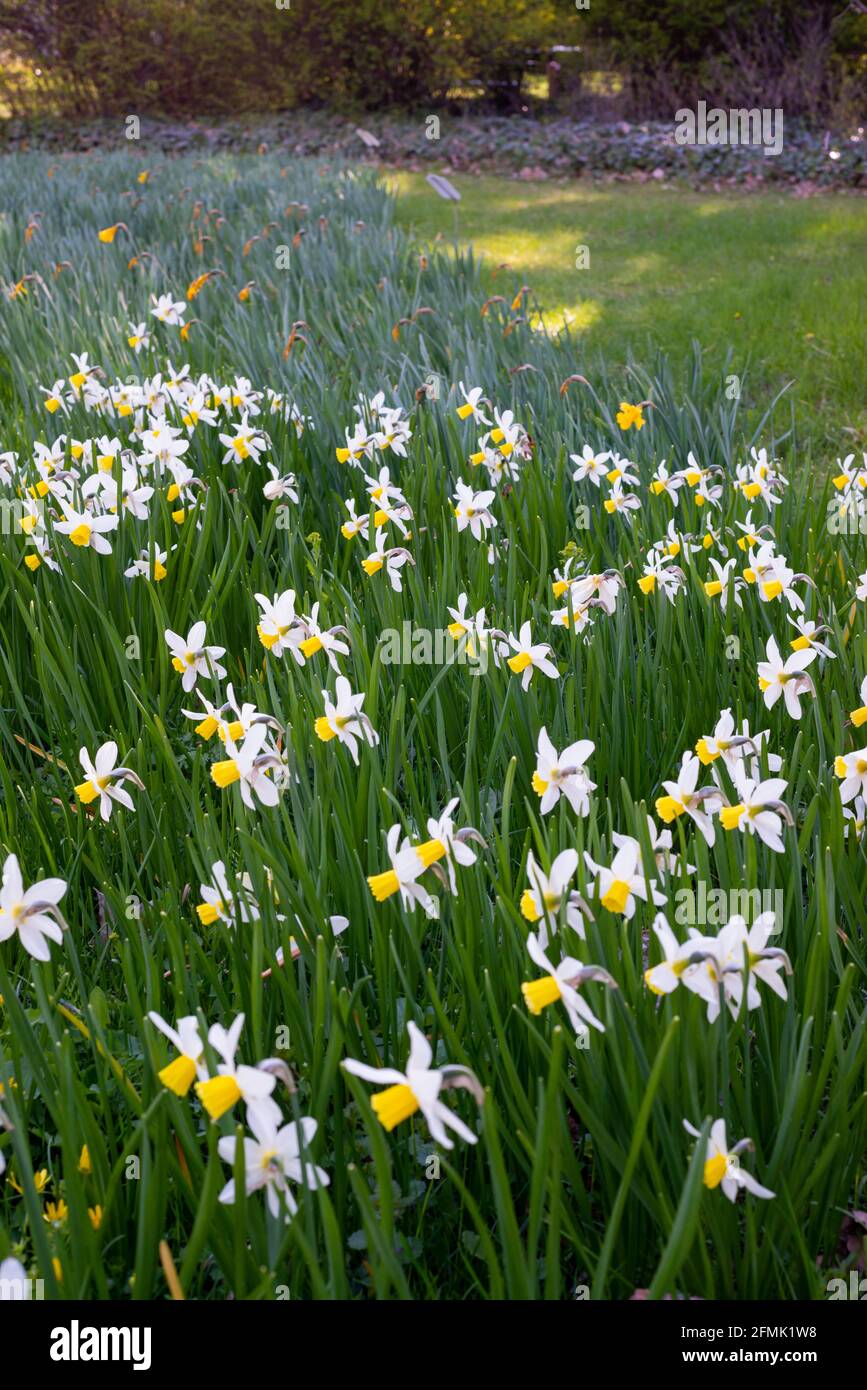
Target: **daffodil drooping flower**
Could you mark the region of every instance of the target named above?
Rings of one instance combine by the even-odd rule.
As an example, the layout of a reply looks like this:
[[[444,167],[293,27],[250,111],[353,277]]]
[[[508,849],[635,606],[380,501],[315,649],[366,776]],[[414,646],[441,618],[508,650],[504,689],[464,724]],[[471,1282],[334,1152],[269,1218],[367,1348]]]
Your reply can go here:
[[[796,651],[783,663],[775,638],[769,637],[766,649],[766,661],[757,663],[759,687],[763,691],[765,707],[772,708],[782,695],[787,711],[793,719],[800,719],[802,712],[799,698],[806,691],[815,699],[816,691],[811,678],[804,671],[816,657],[816,652],[812,649]]]
[[[198,1076],[202,1081],[208,1077],[203,1058],[204,1048],[199,1032],[199,1024],[194,1014],[178,1019],[176,1028],[172,1028],[158,1013],[150,1010],[148,1017],[158,1030],[173,1044],[179,1055],[158,1073],[160,1082],[178,1096],[185,1096]]]
[[[646,879],[641,870],[641,852],[639,842],[631,836],[623,836],[610,867],[595,863],[586,850],[584,854],[585,862],[593,877],[601,905],[611,912],[622,915],[629,919],[635,914],[637,897],[646,902],[649,895],[657,906],[665,905],[666,899],[657,889],[655,879]]]
[[[87,779],[75,787],[76,796],[85,805],[99,798],[101,819],[109,821],[114,801],[130,810],[135,810],[130,794],[123,789],[123,782],[129,780],[140,789],[144,790],[144,784],[135,772],[129,768],[116,765],[118,751],[116,742],[110,741],[100,746],[93,761],[85,747],[80,748],[79,758]]]
[[[38,881],[25,890],[17,856],[11,853],[5,860],[0,888],[0,942],[7,940],[17,931],[22,946],[35,959],[47,962],[50,958],[49,941],[62,942],[62,934],[67,925],[57,906],[67,890],[67,883],[59,878],[50,878]]]
[[[328,741],[334,738],[347,747],[356,765],[358,765],[358,738],[364,739],[371,747],[379,743],[379,736],[362,708],[365,697],[364,693],[354,694],[346,677],[338,675],[335,685],[335,698],[334,702],[326,689],[322,693],[326,713],[316,719],[315,732],[320,740]]]
[[[387,1086],[372,1097],[371,1103],[377,1118],[388,1132],[420,1110],[426,1121],[433,1139],[447,1149],[453,1148],[453,1142],[445,1131],[450,1129],[469,1144],[477,1143],[477,1137],[460,1118],[445,1106],[439,1098],[443,1089],[458,1088],[467,1089],[481,1107],[485,1095],[475,1075],[467,1068],[451,1065],[440,1068],[430,1068],[433,1055],[431,1045],[411,1019],[407,1026],[410,1039],[410,1052],[405,1073],[386,1067],[374,1067],[353,1059],[345,1059],[341,1064],[347,1072],[363,1080]]]
[[[330,1178],[323,1169],[305,1159],[304,1154],[314,1140],[317,1130],[317,1121],[311,1117],[304,1117],[281,1127],[268,1115],[257,1109],[247,1109],[247,1123],[254,1137],[237,1140],[235,1136],[223,1136],[218,1142],[218,1153],[223,1162],[234,1167],[238,1142],[243,1144],[246,1195],[265,1188],[268,1208],[274,1218],[290,1221],[299,1209],[289,1186],[290,1182],[311,1190],[329,1185]],[[219,1201],[232,1206],[236,1200],[235,1181],[232,1177],[220,1193]]]
[[[543,726],[538,735],[537,762],[532,781],[533,789],[541,798],[540,810],[543,815],[549,814],[563,794],[577,815],[584,817],[589,814],[589,793],[596,788],[596,784],[590,781],[585,765],[596,747],[590,740],[580,740],[570,745],[558,754]]]
[[[616,990],[618,985],[611,975],[601,967],[593,965],[583,965],[581,961],[570,957],[564,958],[556,968],[550,962],[535,933],[530,932],[527,941],[527,949],[532,960],[545,974],[544,979],[522,983],[522,991],[527,1008],[536,1016],[547,1006],[559,1000],[563,1002],[571,1024],[578,1035],[585,1035],[587,1024],[604,1033],[604,1026],[577,992],[581,986],[590,981],[598,981]]]
[[[272,1096],[278,1073],[283,1073],[288,1089],[293,1089],[291,1078],[285,1064],[276,1059],[267,1059],[256,1067],[236,1063],[235,1058],[244,1022],[244,1015],[239,1013],[227,1031],[220,1023],[212,1025],[208,1033],[208,1041],[221,1058],[215,1075],[196,1082],[196,1093],[212,1120],[221,1119],[240,1099],[246,1103],[248,1120],[253,1113],[275,1126],[280,1124],[281,1110]]]
[[[666,781],[662,784],[666,794],[655,801],[657,813],[667,825],[683,814],[687,814],[699,828],[709,846],[714,844],[715,832],[712,816],[721,806],[721,798],[716,787],[697,790],[696,784],[701,767],[699,758],[685,751],[677,781]]]
[[[522,678],[522,689],[526,691],[536,669],[551,679],[559,679],[558,669],[551,659],[552,649],[548,643],[533,644],[530,622],[524,622],[521,627],[518,636],[509,633],[506,643],[501,644],[500,653],[503,657],[507,657],[507,665],[514,674],[520,674]],[[514,654],[508,655],[510,648]]]
[[[185,692],[191,691],[200,677],[212,679],[225,677],[226,670],[217,659],[225,654],[225,647],[205,645],[206,623],[199,621],[192,626],[186,639],[168,628],[165,632],[165,639],[172,653],[172,666],[182,677],[182,687]]]
[[[547,947],[550,933],[556,933],[561,907],[565,904],[565,917],[567,925],[581,937],[585,937],[584,916],[592,917],[587,905],[577,892],[567,892],[569,884],[577,869],[579,861],[577,851],[573,849],[562,850],[555,858],[548,874],[544,873],[535,861],[532,851],[527,854],[527,875],[530,886],[524,890],[520,902],[520,910],[525,919],[533,923],[542,922],[538,935],[543,950]]]
[[[826,644],[818,640],[820,634],[832,631],[827,625],[813,622],[800,617],[787,616],[787,620],[795,629],[799,635],[790,641],[791,648],[795,651],[812,649],[819,655],[829,659],[836,659],[836,655]],[[863,693],[865,688],[862,683],[862,705],[867,704],[867,699]],[[864,709],[864,717],[867,718],[867,709]]]
[[[776,1194],[760,1184],[740,1165],[740,1156],[743,1152],[753,1150],[755,1146],[750,1138],[743,1139],[729,1151],[727,1140],[725,1120],[720,1118],[713,1123],[707,1142],[703,1179],[704,1185],[711,1189],[720,1186],[725,1196],[733,1203],[741,1188],[755,1196],[771,1200]],[[684,1128],[694,1138],[700,1137],[700,1132],[684,1119]]]

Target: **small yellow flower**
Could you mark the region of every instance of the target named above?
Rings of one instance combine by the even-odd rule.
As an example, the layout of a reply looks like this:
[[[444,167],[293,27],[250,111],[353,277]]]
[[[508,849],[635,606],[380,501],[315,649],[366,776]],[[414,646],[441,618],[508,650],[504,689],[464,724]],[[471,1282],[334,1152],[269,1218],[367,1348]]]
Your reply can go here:
[[[620,408],[615,417],[618,425],[624,432],[634,426],[636,430],[640,430],[644,424],[643,410],[641,405],[633,405],[627,402],[620,402]]]

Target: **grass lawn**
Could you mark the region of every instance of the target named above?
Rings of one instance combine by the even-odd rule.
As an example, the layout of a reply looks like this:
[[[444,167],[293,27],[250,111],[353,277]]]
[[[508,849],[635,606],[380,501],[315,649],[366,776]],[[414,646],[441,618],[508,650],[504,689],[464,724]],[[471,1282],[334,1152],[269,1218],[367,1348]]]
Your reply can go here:
[[[728,347],[734,350],[732,372],[750,362],[751,391],[765,393],[790,380],[799,418],[815,425],[820,446],[848,451],[867,442],[867,414],[863,386],[867,369],[864,309],[867,291],[867,203],[855,197],[835,194],[802,201],[789,195],[695,192],[653,185],[594,185],[582,182],[512,182],[501,178],[453,176],[462,197],[456,218],[459,236],[486,259],[485,285],[502,294],[529,283],[546,327],[559,330],[565,319],[591,356],[601,350],[610,362],[625,360],[629,350],[642,359],[650,339],[677,359],[685,356],[693,339],[700,341],[708,366],[723,365]],[[420,174],[390,173],[389,184],[399,194],[398,220],[426,239],[454,237],[454,207],[439,199]],[[575,269],[578,247],[589,248],[589,267]],[[509,262],[511,273],[492,276],[501,262]]]

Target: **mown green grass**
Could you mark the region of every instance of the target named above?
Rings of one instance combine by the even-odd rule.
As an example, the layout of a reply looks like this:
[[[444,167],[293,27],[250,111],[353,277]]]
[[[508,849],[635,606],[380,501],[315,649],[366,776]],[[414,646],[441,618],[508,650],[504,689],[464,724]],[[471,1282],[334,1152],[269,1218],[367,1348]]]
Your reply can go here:
[[[533,310],[551,332],[570,322],[580,357],[590,359],[599,352],[612,364],[646,356],[651,343],[682,364],[698,341],[708,372],[720,371],[729,347],[734,350],[735,366],[750,361],[754,386],[770,393],[789,381],[801,429],[826,451],[845,428],[850,448],[867,439],[863,384],[867,371],[863,308],[867,292],[867,205],[863,198],[836,194],[801,200],[788,193],[693,192],[682,188],[566,181],[529,182],[490,177],[450,176],[462,196],[455,223],[453,206],[437,197],[421,174],[391,173],[388,181],[398,194],[398,221],[428,239],[441,235],[450,244],[455,231],[485,259],[484,286],[504,294],[503,283],[530,284]],[[576,270],[576,248],[589,248],[589,267]],[[504,261],[512,271],[491,274]]]
[[[38,388],[69,372],[69,352],[88,350],[112,379],[179,366],[286,388],[317,427],[303,436],[270,421],[274,459],[298,475],[302,502],[286,530],[262,495],[263,470],[223,467],[216,437],[197,431],[190,456],[207,492],[180,530],[160,495],[146,524],[123,525],[105,559],[57,541],[61,574],[26,570],[22,538],[4,535],[0,559],[0,850],[18,853],[26,881],[57,873],[70,883],[63,906],[71,929],[46,966],[32,962],[12,940],[0,944],[0,1078],[12,1132],[0,1134],[0,1258],[12,1248],[55,1296],[165,1298],[158,1243],[168,1241],[187,1297],[292,1298],[571,1298],[581,1282],[597,1297],[627,1298],[637,1286],[717,1298],[823,1297],[844,1210],[864,1205],[867,1056],[863,919],[867,864],[857,836],[846,839],[832,758],[858,744],[846,722],[867,664],[863,608],[847,630],[855,577],[866,567],[864,539],[827,534],[828,470],[812,474],[789,433],[790,413],[745,379],[740,400],[725,396],[723,360],[674,372],[663,355],[622,370],[583,362],[569,344],[509,323],[502,306],[481,317],[487,286],[475,260],[420,255],[370,182],[259,158],[159,163],[142,195],[132,156],[98,160],[11,162],[0,170],[0,277],[6,285],[38,270],[45,285],[2,307],[2,447],[27,455],[33,440],[103,433],[94,416],[47,419]],[[520,983],[533,977],[519,905],[529,849],[545,864],[568,845],[609,863],[612,831],[643,835],[645,811],[725,705],[771,735],[796,823],[779,857],[747,836],[719,834],[712,850],[680,820],[674,842],[707,885],[783,890],[783,944],[794,966],[786,1003],[765,991],[759,1011],[708,1026],[701,1001],[683,991],[660,1002],[643,985],[650,908],[628,923],[596,905],[585,944],[564,930],[570,952],[609,969],[620,990],[587,989],[607,1031],[579,1049],[561,1009],[528,1015]],[[785,649],[791,632],[780,609],[746,594],[743,614],[707,601],[701,555],[675,608],[636,589],[646,548],[665,533],[671,507],[645,488],[659,457],[681,466],[689,451],[730,473],[758,441],[780,456],[792,483],[773,519],[781,549],[816,581],[807,612],[830,625],[832,649],[800,725],[762,707],[755,671],[772,631]],[[144,1018],[149,1009],[226,1023],[244,1011],[243,1061],[281,1054],[299,1081],[283,1112],[316,1117],[315,1159],[332,1175],[328,1190],[299,1194],[301,1212],[286,1230],[266,1218],[260,1193],[232,1208],[216,1202],[228,1173],[215,1148],[242,1112],[210,1125],[196,1100],[173,1097],[156,1078],[171,1053]],[[278,807],[251,813],[209,779],[214,752],[195,738],[162,635],[204,618],[238,694],[279,718],[293,779]],[[363,542],[342,540],[343,497],[365,498],[360,478],[334,459],[358,393],[381,390],[413,411],[409,460],[388,459],[416,514],[403,595],[362,573]],[[464,1092],[448,1098],[481,1139],[442,1155],[438,1177],[425,1175],[433,1146],[417,1121],[384,1134],[361,1086],[339,1069],[344,1056],[403,1067],[409,1017],[430,1036],[439,1059],[471,1066],[488,1093],[480,1115]],[[255,593],[288,589],[351,634],[344,668],[382,739],[354,768],[345,751],[313,734],[331,676],[320,655],[303,668],[267,656],[257,639]],[[439,629],[462,591],[505,631],[531,619],[536,640],[552,641],[561,679],[535,677],[526,695],[509,671],[384,665],[379,637],[404,621]],[[452,795],[488,844],[434,922],[373,900],[364,878],[386,867],[385,832],[397,820],[415,837]],[[459,378],[516,412],[536,442],[517,487],[495,500],[501,561],[456,529],[448,500],[476,438],[453,412]],[[615,618],[597,621],[586,645],[550,627],[550,576],[570,542],[596,571],[615,565],[627,579]],[[703,1187],[682,1120],[705,1125],[718,1116],[757,1147],[745,1161],[777,1198],[734,1205]],[[563,803],[543,822],[531,783],[541,725],[559,748],[581,736],[594,740],[592,814],[579,822]],[[595,491],[572,484],[568,454],[587,440],[624,448],[641,471],[644,508],[634,527],[606,515]],[[76,804],[77,750],[113,738],[146,787],[106,827]],[[153,354],[136,361],[125,347],[126,318],[145,318],[149,292],[183,291],[207,267],[225,270],[194,302],[189,343],[156,326]],[[193,908],[217,858],[252,879],[263,917],[249,928],[202,927]],[[145,543],[173,546],[162,584],[124,580],[123,568]],[[613,420],[619,401],[653,399],[643,431],[624,438]],[[221,209],[203,257],[192,249],[191,209]],[[309,205],[289,272],[276,269],[274,252],[300,225],[292,201]],[[132,236],[102,247],[95,232],[121,217]],[[44,1222],[45,1196],[69,1203],[62,1226]],[[720,519],[729,525],[747,510],[729,487]],[[293,933],[302,947],[298,965],[274,965]],[[310,325],[286,360],[281,352],[296,319]],[[431,374],[442,383],[440,401],[414,399]],[[324,920],[336,912],[351,922],[336,944]],[[698,530],[704,519],[687,499],[681,525]],[[590,385],[559,385],[583,363]],[[22,232],[37,208],[41,227],[28,245]],[[279,225],[243,255],[244,244],[273,220]],[[245,306],[235,292],[250,279],[258,288]],[[51,1178],[40,1196],[31,1174],[45,1167]],[[578,503],[591,506],[590,529],[578,527]],[[97,1202],[105,1213],[95,1232],[86,1211]],[[77,1172],[86,1142],[94,1173]],[[131,251],[153,255],[127,271]]]

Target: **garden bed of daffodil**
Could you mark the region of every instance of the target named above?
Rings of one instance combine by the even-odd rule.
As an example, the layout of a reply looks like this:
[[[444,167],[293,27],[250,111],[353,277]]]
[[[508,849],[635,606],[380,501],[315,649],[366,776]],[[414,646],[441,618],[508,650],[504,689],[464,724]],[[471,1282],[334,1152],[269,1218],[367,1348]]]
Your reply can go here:
[[[710,1298],[816,1297],[857,1255],[848,1239],[865,1204],[865,853],[867,617],[861,457],[800,459],[778,403],[751,401],[745,373],[673,379],[664,361],[637,363],[615,379],[568,339],[532,331],[518,283],[486,301],[475,261],[422,250],[392,224],[392,204],[369,176],[274,158],[142,159],[131,152],[84,158],[11,157],[0,170],[0,504],[0,865],[0,1272],[43,1279],[46,1297],[149,1298],[629,1298],[637,1289]]]

